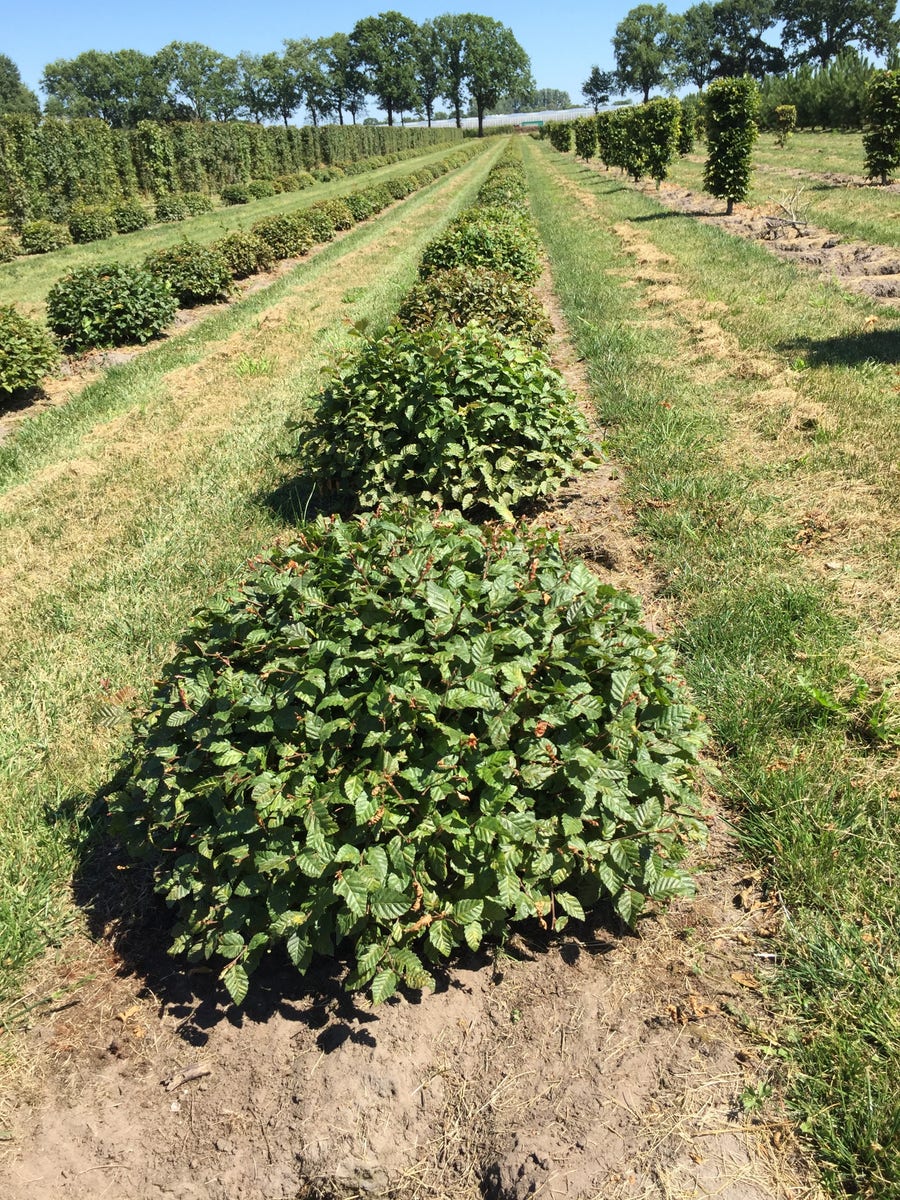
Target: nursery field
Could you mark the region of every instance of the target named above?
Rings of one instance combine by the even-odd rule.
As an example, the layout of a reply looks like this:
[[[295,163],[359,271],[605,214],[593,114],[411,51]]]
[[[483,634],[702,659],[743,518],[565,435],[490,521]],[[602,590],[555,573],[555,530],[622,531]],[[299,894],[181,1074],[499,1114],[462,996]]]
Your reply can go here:
[[[900,1166],[900,939],[893,896],[900,867],[900,648],[896,618],[900,561],[900,315],[664,204],[620,177],[527,138],[496,138],[463,166],[328,244],[249,295],[202,317],[15,427],[0,449],[0,1033],[3,1058],[0,1183],[11,1200],[196,1197],[206,1200],[349,1197],[651,1200],[715,1194],[727,1200],[811,1200],[827,1194],[896,1198]],[[424,250],[476,197],[509,145],[523,156],[532,216],[546,256],[536,294],[553,319],[549,350],[602,449],[603,464],[522,509],[530,526],[550,525],[601,580],[639,595],[652,630],[668,639],[709,726],[706,847],[690,851],[698,896],[652,905],[631,930],[606,906],[582,920],[577,899],[557,893],[575,920],[562,933],[524,924],[500,952],[478,942],[437,969],[435,993],[402,991],[379,1007],[340,988],[345,963],[320,963],[303,979],[285,960],[259,966],[244,1008],[235,1008],[209,968],[166,957],[165,911],[151,895],[148,875],[125,864],[105,838],[104,799],[136,710],[143,709],[191,614],[269,545],[291,543],[328,499],[287,460],[330,363],[358,344],[354,323],[386,328],[413,282]],[[851,135],[798,136],[787,151],[761,146],[757,189],[791,185],[779,156],[809,174],[819,227],[896,245],[885,192],[825,185],[821,172],[853,172]],[[0,299],[38,312],[49,284],[79,256],[104,256],[97,243],[0,268]],[[116,259],[133,236],[135,262],[161,239],[220,237],[222,220],[248,221],[246,206],[115,240]],[[294,205],[351,190],[344,179],[289,198]],[[482,474],[495,519],[516,497],[493,494],[490,464]],[[682,160],[674,180],[695,189],[701,165]],[[367,175],[364,182],[411,170],[427,157]],[[253,220],[289,199],[254,203]]]

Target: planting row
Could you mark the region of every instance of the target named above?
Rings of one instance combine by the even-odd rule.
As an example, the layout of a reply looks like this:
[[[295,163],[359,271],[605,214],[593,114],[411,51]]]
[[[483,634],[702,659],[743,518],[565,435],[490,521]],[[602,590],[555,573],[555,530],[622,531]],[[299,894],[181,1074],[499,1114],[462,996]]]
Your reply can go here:
[[[704,731],[664,646],[642,626],[637,601],[603,584],[580,562],[566,562],[553,535],[512,524],[475,524],[466,516],[509,519],[527,501],[550,492],[592,453],[586,424],[542,349],[550,326],[529,288],[540,268],[520,163],[512,154],[495,166],[476,203],[428,247],[397,323],[339,366],[298,438],[303,491],[314,475],[327,503],[346,512],[304,526],[293,543],[258,557],[249,576],[196,616],[135,732],[120,788],[109,798],[112,827],[132,855],[152,861],[158,890],[178,911],[173,950],[224,964],[222,979],[237,1004],[246,997],[249,974],[266,951],[281,946],[302,973],[316,956],[349,953],[354,962],[345,986],[370,989],[373,1000],[434,984],[430,965],[528,918],[556,930],[603,898],[633,922],[644,899],[691,892],[682,864],[688,842],[702,836],[693,780]]]
[[[12,261],[21,254],[29,255],[53,252],[73,243],[81,244],[142,230],[154,222],[165,223],[177,222],[213,211],[215,204],[212,196],[206,192],[193,191],[160,196],[152,206],[139,196],[126,197],[111,205],[73,204],[65,223],[39,219],[23,222],[18,229],[18,237],[11,233],[0,232],[0,263]],[[433,146],[421,149],[416,148],[340,165],[322,166],[311,172],[304,171],[222,187],[220,195],[221,204],[229,206],[245,204],[279,194],[304,190],[318,182],[327,182],[350,175],[355,176],[432,152]]]
[[[110,263],[76,269],[54,284],[47,297],[47,319],[50,330],[16,312],[11,306],[0,306],[0,396],[36,386],[57,364],[60,348],[72,354],[96,348],[145,343],[160,334],[172,321],[178,308],[226,299],[237,279],[271,268],[275,261],[305,255],[313,245],[330,240],[336,231],[348,229],[478,154],[483,146],[470,144],[457,147],[442,161],[338,199],[323,200],[307,208],[266,218],[254,223],[248,231],[235,231],[209,246],[184,240],[177,246],[149,254],[142,267]]]

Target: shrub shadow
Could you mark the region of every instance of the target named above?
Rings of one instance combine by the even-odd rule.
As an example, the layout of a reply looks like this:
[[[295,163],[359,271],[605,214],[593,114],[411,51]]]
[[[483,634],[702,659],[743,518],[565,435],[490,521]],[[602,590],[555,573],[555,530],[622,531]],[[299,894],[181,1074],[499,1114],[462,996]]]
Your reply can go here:
[[[869,362],[888,364],[900,363],[900,332],[896,329],[879,329],[874,328],[824,339],[798,338],[780,344],[777,349],[804,356],[813,365],[839,365],[856,366]]]

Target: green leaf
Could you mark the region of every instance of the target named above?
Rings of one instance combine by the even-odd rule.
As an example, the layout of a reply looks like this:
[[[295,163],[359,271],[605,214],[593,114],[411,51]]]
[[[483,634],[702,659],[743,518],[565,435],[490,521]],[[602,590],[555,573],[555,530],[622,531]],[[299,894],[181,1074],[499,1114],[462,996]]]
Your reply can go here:
[[[393,970],[387,969],[379,972],[373,979],[371,990],[373,1003],[377,1005],[383,1002],[395,993],[398,981],[397,974]]]
[[[439,919],[432,922],[428,928],[428,940],[440,954],[446,957],[453,951],[454,941],[449,923],[444,920]]]
[[[483,936],[483,931],[482,926],[479,921],[474,921],[464,926],[464,935],[467,944],[472,951],[477,951],[480,947]]]
[[[372,913],[377,919],[385,921],[393,921],[405,915],[409,910],[411,902],[403,893],[391,888],[381,888],[371,893],[369,900]]]
[[[573,894],[562,891],[556,891],[554,895],[556,901],[569,916],[579,920],[585,920],[585,912],[579,900]]]
[[[231,999],[235,1005],[239,1006],[244,1003],[249,989],[249,980],[245,968],[239,963],[233,963],[222,973],[221,978]]]

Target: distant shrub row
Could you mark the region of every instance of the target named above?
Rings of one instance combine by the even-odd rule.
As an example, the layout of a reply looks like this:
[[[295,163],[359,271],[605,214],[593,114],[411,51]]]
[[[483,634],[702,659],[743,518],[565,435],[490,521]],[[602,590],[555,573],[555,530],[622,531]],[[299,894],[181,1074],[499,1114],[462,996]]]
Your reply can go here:
[[[363,189],[346,199],[327,199],[300,210],[260,219],[247,231],[236,231],[207,246],[185,239],[176,246],[150,254],[141,267],[110,263],[76,269],[50,288],[47,303],[47,322],[66,352],[76,353],[95,348],[146,342],[160,334],[172,320],[177,308],[226,299],[235,280],[272,267],[274,261],[306,254],[313,245],[330,240],[335,233],[369,217],[460,164],[482,149],[468,144],[456,148],[442,160],[411,173]],[[5,317],[9,330],[32,330],[9,338],[0,351],[0,396],[36,384],[47,373],[49,360],[43,348],[49,336],[34,323],[16,314]]]

